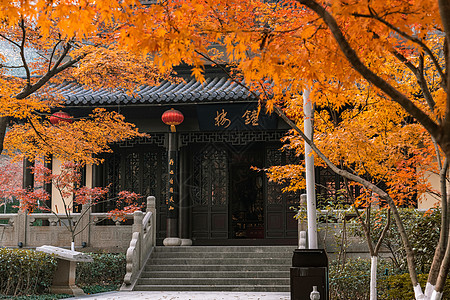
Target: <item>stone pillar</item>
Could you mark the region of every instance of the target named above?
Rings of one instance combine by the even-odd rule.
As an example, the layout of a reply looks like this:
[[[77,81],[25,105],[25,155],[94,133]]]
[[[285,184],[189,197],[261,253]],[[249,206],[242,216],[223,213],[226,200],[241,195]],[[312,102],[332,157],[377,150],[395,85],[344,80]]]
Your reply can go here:
[[[178,234],[178,222],[179,200],[178,158],[177,134],[173,132],[169,132],[168,153],[168,170],[167,195],[166,204],[168,209],[167,212],[167,218],[166,237],[163,241],[164,246],[178,246],[181,244],[181,240]]]
[[[179,208],[180,206],[179,215],[179,230],[181,241],[181,246],[192,246],[192,241],[190,238],[190,222],[189,218],[190,216],[189,197],[187,181],[189,180],[188,161],[187,152],[185,148],[180,151],[180,191]]]
[[[45,203],[48,208],[51,209],[52,205],[52,183],[50,182],[44,182],[43,187],[45,191],[49,194],[50,198]],[[44,166],[51,171],[52,171],[53,161],[53,157],[54,156],[50,155],[49,156],[45,158]]]

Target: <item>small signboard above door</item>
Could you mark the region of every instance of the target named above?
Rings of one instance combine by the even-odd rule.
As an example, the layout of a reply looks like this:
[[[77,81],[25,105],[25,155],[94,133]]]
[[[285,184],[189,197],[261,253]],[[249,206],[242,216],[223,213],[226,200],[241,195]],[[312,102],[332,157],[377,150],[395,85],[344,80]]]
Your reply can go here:
[[[265,114],[264,108],[259,111],[257,103],[248,103],[242,104],[209,104],[197,105],[198,121],[200,130],[210,131],[225,130],[262,130],[277,129],[277,118],[274,114],[270,115]]]

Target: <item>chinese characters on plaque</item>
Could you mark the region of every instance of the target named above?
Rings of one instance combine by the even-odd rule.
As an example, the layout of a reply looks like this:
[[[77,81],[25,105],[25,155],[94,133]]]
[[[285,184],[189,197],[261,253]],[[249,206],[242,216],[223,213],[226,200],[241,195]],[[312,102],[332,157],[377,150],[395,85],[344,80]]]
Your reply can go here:
[[[272,130],[277,129],[277,117],[274,115],[269,115],[260,110],[257,103],[247,103],[243,104],[239,103],[232,104],[228,103],[222,104],[205,104],[196,106],[198,117],[199,129],[207,131],[230,130]]]
[[[215,120],[215,126],[219,127],[228,128],[231,124],[231,120],[227,118],[227,114],[228,114],[223,108],[222,110],[219,114],[219,111],[216,112],[217,115],[216,116],[214,120]]]
[[[247,109],[241,117],[244,122],[245,125],[256,126],[260,125],[259,124],[258,122],[259,118],[258,109],[251,110]],[[227,118],[227,116],[228,112],[223,109],[220,112],[216,110],[216,117],[214,118],[215,122],[214,126],[218,127],[227,128],[231,125],[231,120]]]
[[[166,203],[168,206],[169,211],[175,210],[174,205],[175,201],[174,199],[175,195],[174,191],[176,163],[175,164],[175,159],[171,158],[169,161],[169,178],[168,191],[167,196]]]
[[[259,118],[259,114],[258,109],[253,109],[255,110],[246,110],[242,117],[244,119],[245,125],[258,126],[259,124],[258,122]]]

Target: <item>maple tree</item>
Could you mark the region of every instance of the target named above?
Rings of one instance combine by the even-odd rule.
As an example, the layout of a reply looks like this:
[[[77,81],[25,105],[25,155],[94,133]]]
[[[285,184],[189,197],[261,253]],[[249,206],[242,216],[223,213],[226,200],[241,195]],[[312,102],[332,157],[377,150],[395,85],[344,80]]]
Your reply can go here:
[[[136,88],[144,84],[151,85],[168,76],[158,72],[149,58],[126,51],[118,46],[114,28],[121,26],[120,17],[126,9],[134,5],[136,1],[20,1],[2,1],[0,29],[0,122],[0,152],[5,149],[13,155],[17,155],[17,151],[31,159],[37,156],[51,155],[62,160],[73,160],[88,163],[97,162],[93,155],[109,149],[108,144],[117,141],[142,135],[119,114],[96,108],[90,116],[75,116],[74,122],[52,126],[48,121],[51,112],[64,105],[64,99],[58,95],[57,84],[66,81],[75,81],[87,88],[115,88],[130,93]]]
[[[92,207],[105,202],[114,202],[115,209],[108,211],[107,217],[116,221],[125,221],[126,215],[142,209],[142,205],[138,202],[143,198],[138,194],[126,191],[120,191],[116,198],[107,198],[109,191],[108,187],[87,187],[82,185],[82,179],[81,170],[83,166],[81,163],[69,162],[64,162],[61,166],[60,172],[55,174],[49,169],[43,166],[43,164],[38,164],[33,168],[33,172],[36,177],[36,181],[44,183],[48,183],[54,186],[62,201],[61,215],[46,204],[51,195],[43,189],[14,189],[9,193],[21,202],[19,209],[24,212],[31,213],[38,210],[46,212],[51,212],[59,221],[71,234],[71,249],[74,250],[75,244],[75,237],[85,230],[92,222],[81,223],[80,221]],[[81,205],[83,209],[78,215],[74,215],[74,208]],[[104,221],[102,218],[96,222]]]
[[[62,121],[54,125],[50,121],[51,113],[64,106],[64,100],[58,93],[57,85],[65,81],[74,81],[88,88],[115,88],[130,93],[143,84],[151,85],[168,76],[159,72],[148,57],[126,51],[118,46],[114,28],[121,26],[120,16],[131,12],[134,1],[1,1],[0,26],[0,153],[4,151],[18,160],[26,158],[31,161],[49,157],[72,165],[64,167],[61,174],[51,174],[46,171],[46,181],[52,182],[64,202],[62,211],[70,221],[73,206],[79,204],[89,207],[96,204],[105,194],[108,189],[80,187],[78,168],[83,165],[100,163],[97,154],[110,150],[111,143],[144,135],[117,112],[95,107],[89,115],[72,116],[71,122]],[[44,201],[50,196],[41,189],[21,189],[7,192],[21,201],[21,209],[30,212],[37,208],[49,210]],[[139,196],[122,191],[115,203],[125,205],[110,212],[111,217],[118,219],[138,208],[132,203]],[[66,225],[74,238],[84,228],[77,228],[79,224],[69,221]]]
[[[232,77],[239,82],[243,79],[252,92],[256,92],[269,111],[274,111],[292,127],[299,136],[309,144],[324,163],[336,173],[374,193],[389,205],[405,248],[411,278],[417,299],[440,299],[450,265],[450,257],[447,186],[448,160],[450,156],[450,103],[448,86],[449,42],[446,37],[450,32],[450,5],[448,1],[414,0],[372,1],[340,0],[327,1],[305,0],[265,1],[207,0],[166,0],[135,13],[128,19],[130,26],[122,28],[121,41],[136,50],[153,53],[156,66],[164,70],[183,62],[193,65],[193,75],[202,81],[202,65],[206,61],[233,67]],[[440,240],[437,246],[425,293],[418,283],[415,267],[414,255],[397,209],[397,200],[402,199],[404,193],[412,190],[411,184],[405,185],[399,176],[391,177],[396,166],[406,174],[416,174],[405,170],[415,170],[414,158],[403,155],[402,149],[417,157],[416,151],[422,151],[420,141],[414,139],[416,135],[434,148],[436,172],[441,174],[441,189],[438,193],[443,211]],[[313,142],[299,128],[302,108],[300,93],[307,88],[312,90],[311,100],[317,105],[335,110],[350,107],[343,123],[333,134],[315,135]],[[393,188],[385,189],[376,184],[383,173]],[[326,117],[326,110],[318,110],[315,117]],[[321,139],[328,139],[330,147],[325,147]],[[368,94],[372,98],[370,103],[363,103]],[[387,160],[385,165],[378,166],[378,162]],[[407,159],[402,163],[401,154]],[[429,162],[427,153],[423,158]],[[363,147],[367,143],[374,147]],[[338,158],[348,160],[341,163]]]

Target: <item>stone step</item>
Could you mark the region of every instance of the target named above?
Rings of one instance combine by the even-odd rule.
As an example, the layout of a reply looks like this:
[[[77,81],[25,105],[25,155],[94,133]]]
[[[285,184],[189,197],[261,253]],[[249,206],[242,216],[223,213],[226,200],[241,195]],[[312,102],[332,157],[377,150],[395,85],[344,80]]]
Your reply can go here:
[[[262,246],[258,247],[252,246],[205,246],[173,247],[158,246],[153,250],[156,252],[254,252],[258,253],[263,252],[275,252],[279,253],[282,252],[291,253],[297,248],[294,246]]]
[[[176,265],[215,265],[219,264],[230,265],[259,265],[263,264],[270,265],[284,265],[289,266],[291,263],[291,259],[283,258],[182,258],[178,257],[176,258],[157,258],[151,259],[147,264],[154,265],[160,264],[167,265],[173,264]]]
[[[286,271],[250,271],[241,269],[233,271],[211,271],[210,265],[207,267],[208,271],[194,271],[189,268],[189,271],[179,271],[175,272],[171,271],[146,271],[141,274],[141,278],[290,278],[290,273],[288,267]]]
[[[291,286],[287,285],[242,285],[238,286],[234,285],[191,285],[187,286],[183,285],[137,285],[135,289],[137,291],[230,291],[253,292],[289,292]]]
[[[233,285],[238,286],[245,285],[289,285],[290,278],[140,278],[138,281],[138,285],[164,285],[169,283],[177,285],[208,285],[206,286],[215,285]]]
[[[143,272],[135,287],[139,291],[248,291],[271,292],[288,292],[290,288],[290,282],[289,270],[292,260],[293,246],[271,246],[263,247],[241,246],[193,246],[191,247],[156,247],[147,263]]]
[[[147,264],[145,268],[145,272],[162,271],[178,272],[189,271],[211,271],[213,270],[217,272],[222,271],[237,271],[244,272],[257,271],[261,272],[270,271],[284,271],[289,270],[290,266],[285,264],[279,265],[244,265],[205,265],[200,264],[196,265],[177,265],[171,264],[165,265]]]
[[[152,254],[152,258],[176,258],[182,255],[186,258],[277,258],[288,259],[292,258],[292,253],[286,252],[188,252],[183,254],[175,252],[156,252]]]

